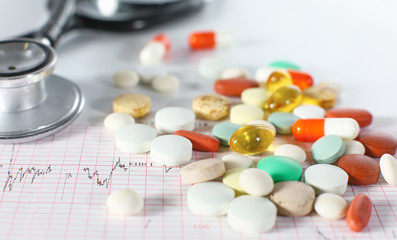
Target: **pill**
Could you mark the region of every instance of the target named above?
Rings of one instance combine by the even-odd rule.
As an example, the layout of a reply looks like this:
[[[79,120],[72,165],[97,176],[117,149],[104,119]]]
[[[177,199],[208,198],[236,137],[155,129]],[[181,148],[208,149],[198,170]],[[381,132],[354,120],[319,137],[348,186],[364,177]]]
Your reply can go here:
[[[359,232],[364,229],[367,225],[371,216],[372,208],[372,201],[364,194],[360,193],[355,196],[355,197],[348,208],[346,215],[346,222],[348,226],[352,231]]]
[[[198,183],[194,185],[190,186],[187,192],[187,203],[188,209],[192,212],[197,215],[210,216],[219,216],[226,215],[230,202],[234,199],[235,195],[233,190],[229,187],[219,182],[205,182],[201,183]]]
[[[195,125],[195,114],[190,110],[185,108],[172,106],[174,107],[167,107],[160,110],[155,114],[155,125],[157,130],[162,133],[172,133],[179,130],[186,130],[190,131],[194,129]]]
[[[334,220],[341,219],[345,217],[347,211],[348,205],[347,201],[340,196],[336,194],[332,193],[323,193],[316,197],[314,207],[315,211],[322,217],[327,219]]]
[[[358,135],[360,131],[360,128],[358,124],[354,119],[348,118],[324,118],[322,119],[300,119],[296,121],[292,127],[292,132],[295,138],[300,141],[311,142],[315,141],[324,136],[329,135],[335,135],[339,136],[344,139],[355,139]]]
[[[272,93],[281,88],[289,85],[293,84],[292,78],[291,77],[288,72],[284,70],[279,69],[271,72],[267,78],[266,82],[262,85],[262,84],[260,85],[264,86],[267,92]]]
[[[191,49],[196,50],[207,49],[222,48],[229,47],[232,45],[233,41],[233,36],[231,33],[227,32],[204,31],[198,31],[190,34],[188,38],[188,45],[189,45]]]
[[[328,135],[322,137],[315,142],[313,144],[310,151],[313,159],[316,163],[328,163],[328,164],[336,162],[340,157],[342,157],[345,151],[345,146],[343,141],[342,138],[336,135]]]
[[[186,138],[190,140],[192,144],[194,150],[210,152],[215,152],[219,149],[220,143],[220,141],[214,137],[203,134],[196,132],[184,130],[179,130],[173,133],[176,135],[178,135]]]
[[[141,51],[139,56],[140,60],[143,65],[152,65],[159,64],[165,57],[169,50],[171,46],[171,41],[169,37],[167,35],[163,34],[159,34],[149,41],[149,42]]]
[[[270,145],[273,141],[274,137],[273,131],[269,128],[263,125],[245,125],[240,128],[234,132],[230,139],[229,144],[232,150],[236,152],[241,154],[252,155],[261,153],[265,151]]]
[[[365,155],[357,154],[350,154],[344,156],[340,158],[338,162],[338,166],[344,170],[349,176],[349,180],[348,183],[354,185],[368,185],[376,183],[378,181],[380,174],[380,167],[378,161],[372,158]]]
[[[300,118],[302,119],[315,118],[324,118],[326,112],[325,111],[322,107],[315,105],[300,105],[293,110],[293,114],[294,114]]]
[[[187,162],[191,160],[192,156],[192,143],[186,138],[181,136],[175,135],[163,135],[157,137],[151,142],[150,147],[150,156],[152,161],[156,163],[168,166],[177,166]]]
[[[246,169],[241,172],[239,178],[239,182],[243,190],[247,193],[254,196],[265,196],[269,194],[273,189],[274,185],[272,177],[266,172],[260,169],[254,168],[248,168],[250,169]]]
[[[111,213],[123,216],[134,215],[138,213],[143,209],[144,203],[142,197],[136,192],[132,190],[128,189],[121,189],[123,190],[118,190],[113,192],[108,196],[107,200],[107,204],[108,208]]]
[[[131,93],[127,93],[129,94],[123,94],[117,97],[113,100],[113,112],[123,112],[128,114],[135,118],[139,118],[145,116],[150,112],[151,108],[151,99],[147,96],[143,94]]]
[[[283,134],[285,135],[292,134],[292,127],[293,125],[299,118],[295,115],[291,113],[281,112],[274,112],[269,115],[268,120],[268,121],[274,125],[278,134]]]
[[[269,156],[261,159],[257,164],[257,168],[266,171],[273,179],[274,183],[291,180],[295,181],[299,181],[301,177],[302,173],[302,167],[299,163],[294,160],[287,157],[279,156]]]
[[[277,209],[277,214],[284,216],[301,216],[308,215],[312,211],[315,198],[315,191],[311,186],[306,184],[302,182],[294,181],[283,181],[275,184],[272,192],[269,196],[270,200],[276,205]]]
[[[116,87],[123,88],[130,88],[135,86],[139,83],[140,79],[139,75],[137,72],[130,70],[122,70],[124,71],[120,71],[114,74],[113,78],[113,82]]]
[[[274,156],[281,156],[290,158],[301,164],[306,160],[306,154],[304,150],[300,147],[292,144],[284,144],[277,147],[274,153]]]
[[[330,118],[350,118],[355,119],[358,123],[360,127],[364,127],[370,125],[372,121],[372,114],[368,111],[364,109],[354,108],[334,108],[327,111],[325,117]]]
[[[205,58],[202,58],[199,63],[199,73],[203,78],[211,80],[215,80],[219,78],[222,71],[223,70],[227,67],[227,64],[221,59],[213,57],[209,57]]]
[[[264,118],[264,114],[263,110],[259,107],[251,105],[243,104],[238,104],[234,106],[233,106],[230,111],[230,121],[233,123],[243,125],[255,120],[261,120]]]
[[[195,97],[193,100],[192,108],[197,118],[207,120],[213,120],[215,121],[223,119],[229,115],[230,107],[230,100],[226,97],[221,95],[213,94],[206,94]]]
[[[236,198],[230,203],[229,208],[227,214],[227,220],[230,227],[238,231],[253,234],[263,232],[267,232],[271,230],[275,225],[277,213],[276,207],[271,201],[266,198],[254,196],[244,195],[246,196],[240,196]]]
[[[222,79],[239,78],[249,78],[249,74],[248,70],[247,70],[243,68],[225,68],[221,73],[221,74],[220,78]]]
[[[345,151],[344,155],[353,154],[360,154],[364,155],[365,151],[365,147],[364,146],[361,142],[354,140],[343,140],[343,141],[345,145]]]
[[[121,151],[127,153],[144,153],[149,151],[151,142],[155,138],[157,134],[155,129],[149,126],[142,124],[129,124],[123,126],[118,129],[115,135],[115,139],[116,147]]]
[[[220,159],[214,158],[205,159],[196,161],[189,164],[181,168],[180,172],[181,178],[181,182],[186,185],[191,184],[210,181],[222,176],[225,174],[225,167],[223,161]]]
[[[230,187],[231,188],[235,191],[235,195],[238,196],[242,195],[247,194],[242,187],[240,183],[239,178],[241,174],[245,169],[246,168],[233,168],[226,171],[222,179],[223,184]]]
[[[252,167],[252,159],[247,156],[241,154],[235,153],[230,153],[222,157],[222,161],[223,160],[225,165],[225,169],[228,170],[234,168],[248,168]]]
[[[156,76],[152,79],[151,84],[152,88],[156,91],[164,93],[174,92],[175,91],[179,88],[180,84],[180,81],[176,76],[172,75],[160,75]]]
[[[391,135],[387,133],[376,131],[370,130],[372,131],[362,131],[358,137],[357,140],[363,144],[365,148],[365,154],[372,157],[381,157],[382,155],[387,153],[393,155],[396,153],[397,144],[397,140]]]
[[[315,190],[317,195],[327,192],[333,193],[341,195],[346,192],[347,188],[348,180],[348,174],[342,169],[336,166],[329,164],[315,164],[317,165],[312,165],[308,167],[305,171],[304,176],[305,183],[311,185]]]
[[[301,67],[294,63],[289,61],[274,61],[270,63],[269,62],[268,66],[274,68],[293,69],[291,70],[301,70]]]
[[[287,71],[292,79],[294,85],[298,86],[301,90],[303,90],[313,85],[313,80],[311,76],[307,73],[301,71],[288,69]]]
[[[259,87],[258,83],[256,81],[245,78],[233,78],[229,79],[220,79],[214,82],[214,90],[219,94],[230,96],[240,97],[242,93],[245,89],[257,87]]]
[[[271,129],[274,135],[276,135],[276,129],[274,125],[268,121],[264,120],[256,120],[252,121],[246,124],[249,125],[262,125]]]
[[[224,146],[229,146],[229,143],[230,139],[234,132],[238,130],[243,125],[227,122],[223,122],[215,125],[212,130],[212,136],[220,140],[220,144]]]
[[[317,88],[318,87],[322,89],[328,89],[332,90],[338,94],[340,94],[342,91],[342,87],[338,82],[330,80],[324,80],[326,81],[321,81],[317,84]]]
[[[303,90],[302,94],[303,96],[302,100],[302,104],[316,105],[321,107],[325,109],[329,109],[335,106],[337,102],[338,96],[338,94],[334,89],[327,87],[312,86]]]
[[[301,91],[297,86],[293,85],[289,85],[281,88],[275,91],[268,99],[263,107],[263,109],[264,109],[271,113],[274,112],[280,111],[285,112],[292,112],[294,108],[301,104],[302,99],[302,95]]]
[[[267,94],[265,89],[260,87],[256,88],[249,88],[244,90],[241,94],[241,100],[244,104],[253,105],[255,106],[262,107],[266,101],[268,97],[268,94]]]
[[[121,127],[128,124],[132,124],[135,123],[135,119],[130,115],[126,113],[122,113],[121,112],[117,113],[112,113],[107,116],[104,120],[104,126],[108,129],[113,132],[115,132]]]
[[[380,161],[380,166],[381,172],[386,182],[391,185],[397,185],[397,162],[395,158],[391,155],[389,154],[385,154],[381,156]]]

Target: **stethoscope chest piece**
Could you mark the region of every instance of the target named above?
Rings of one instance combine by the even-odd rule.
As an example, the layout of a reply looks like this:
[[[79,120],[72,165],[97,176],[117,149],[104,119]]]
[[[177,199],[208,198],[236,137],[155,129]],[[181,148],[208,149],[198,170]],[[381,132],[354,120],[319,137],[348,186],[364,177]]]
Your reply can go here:
[[[22,39],[17,40],[5,41],[0,42],[0,143],[15,143],[31,141],[51,135],[67,126],[79,115],[83,108],[84,104],[84,98],[78,86],[72,82],[50,73],[55,69],[56,57],[55,51],[50,47],[34,40]]]

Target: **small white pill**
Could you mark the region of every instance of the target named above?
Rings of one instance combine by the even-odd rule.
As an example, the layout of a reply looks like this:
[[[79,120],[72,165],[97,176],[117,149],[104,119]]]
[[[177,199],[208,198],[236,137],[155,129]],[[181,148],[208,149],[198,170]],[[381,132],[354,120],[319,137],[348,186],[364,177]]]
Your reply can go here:
[[[264,116],[264,113],[262,109],[256,106],[244,104],[239,104],[232,107],[230,113],[230,122],[242,125],[244,125],[252,121],[257,120],[263,120]]]
[[[249,76],[249,71],[243,68],[227,68],[222,71],[221,74],[220,78],[222,79],[239,78],[248,78]]]
[[[252,160],[247,156],[241,154],[235,153],[230,153],[222,157],[222,159],[225,165],[225,169],[228,170],[234,168],[250,168],[252,165]]]
[[[123,126],[117,130],[115,138],[116,140],[116,147],[121,151],[127,153],[141,153],[148,152],[150,148],[151,141],[155,138],[157,134],[155,129],[149,126],[142,124],[129,124]]]
[[[270,231],[274,226],[276,221],[277,209],[275,205],[269,199],[255,196],[244,195],[236,198],[230,203],[227,215],[227,220],[229,225],[234,229],[241,232],[251,233],[253,234],[257,233]]]
[[[345,150],[344,155],[353,154],[359,154],[364,155],[365,151],[365,147],[364,146],[361,142],[354,140],[343,140],[343,141],[345,145]]]
[[[162,43],[153,41],[155,42],[151,42],[144,47],[140,53],[139,57],[142,64],[145,65],[152,65],[159,64],[163,59],[166,53],[166,47]]]
[[[348,205],[347,201],[340,196],[336,194],[332,193],[323,193],[316,198],[314,206],[315,211],[322,217],[333,220],[340,219],[344,218],[345,217],[348,206]]]
[[[273,131],[274,135],[276,135],[276,130],[275,126],[271,123],[265,120],[256,120],[252,121],[246,124],[249,125],[263,125],[269,128]]]
[[[167,107],[158,111],[155,115],[155,125],[157,130],[162,133],[172,133],[178,130],[186,130],[190,131],[194,129],[195,119],[195,114],[190,110],[185,108],[179,107]]]
[[[159,91],[157,92],[162,92],[166,93],[175,91],[179,88],[180,84],[180,82],[178,78],[176,76],[172,75],[158,75],[160,76],[155,76],[152,80],[151,84],[154,90]]]
[[[137,214],[138,213],[142,210],[144,204],[142,198],[139,194],[132,190],[128,189],[124,189],[122,190],[118,190],[113,192],[108,196],[107,201],[107,205],[111,213],[124,216],[133,215]]]
[[[256,81],[260,83],[265,83],[267,82],[269,77],[272,73],[276,71],[281,72],[288,76],[290,75],[286,70],[282,69],[267,67],[262,67],[257,70],[255,76]]]
[[[198,183],[192,186],[190,186],[187,192],[187,205],[190,211],[197,215],[212,216],[220,216],[226,214],[230,203],[234,198],[235,195],[234,190],[222,183],[218,182],[205,182],[203,183]]]
[[[260,169],[254,168],[250,168],[242,171],[239,177],[239,182],[243,190],[247,193],[254,196],[265,196],[269,194],[273,189],[274,185],[272,177],[266,172]]]
[[[258,88],[249,88],[244,90],[241,95],[241,99],[244,104],[253,105],[258,107],[262,107],[265,103],[268,98],[268,94],[267,94],[265,89],[260,87]]]
[[[341,195],[346,192],[347,188],[348,180],[348,174],[342,169],[336,166],[328,164],[317,164],[308,167],[305,171],[304,174],[305,183],[311,185],[315,190],[317,195],[327,192],[333,193]]]
[[[219,59],[215,58],[204,58],[200,60],[199,65],[199,72],[201,76],[205,78],[210,80],[214,80],[219,78],[222,70],[226,68],[226,63],[223,61]]]
[[[150,156],[152,161],[156,163],[161,164],[168,166],[177,166],[187,162],[191,160],[192,156],[192,143],[187,138],[177,135],[163,135],[156,138],[151,142],[150,149]]]
[[[386,182],[391,185],[397,185],[397,162],[395,158],[392,155],[388,154],[383,154],[380,159],[380,169],[383,176]]]
[[[284,144],[277,147],[277,148],[274,153],[275,156],[282,156],[290,158],[296,161],[301,164],[306,160],[306,154],[304,150],[300,147],[292,144]]]
[[[136,86],[139,82],[140,78],[137,72],[130,70],[123,70],[125,71],[120,71],[113,75],[113,82],[116,87],[123,88],[130,88]]]
[[[321,107],[314,105],[300,105],[293,110],[293,114],[294,114],[300,118],[302,119],[319,118],[324,118],[326,111]]]
[[[130,115],[126,113],[118,112],[116,113],[112,113],[107,116],[104,120],[104,126],[108,129],[113,132],[115,132],[121,127],[128,124],[133,124],[135,123],[135,119]]]

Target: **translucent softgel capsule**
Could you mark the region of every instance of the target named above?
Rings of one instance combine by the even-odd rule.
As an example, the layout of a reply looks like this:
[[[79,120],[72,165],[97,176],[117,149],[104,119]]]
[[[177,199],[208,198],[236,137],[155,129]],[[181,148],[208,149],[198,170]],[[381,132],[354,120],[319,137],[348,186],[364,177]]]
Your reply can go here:
[[[335,106],[336,102],[337,102],[338,94],[334,89],[327,87],[312,86],[307,88],[303,91],[303,98],[302,102],[303,104],[312,105],[316,105],[321,107],[325,109],[329,109]]]
[[[286,72],[281,70],[277,70],[273,72],[272,72],[268,78],[268,79],[265,84],[265,87],[268,92],[274,92],[279,89],[286,86],[293,84],[293,81],[288,72]]]
[[[297,86],[293,85],[289,85],[281,88],[276,91],[269,97],[264,106],[263,109],[271,113],[274,112],[290,112],[296,107],[301,104],[302,100],[302,95],[301,91]]]
[[[265,151],[273,141],[274,137],[273,131],[269,128],[263,125],[247,125],[242,127],[235,131],[231,138],[229,143],[232,150],[236,152],[241,154],[252,155],[260,153]]]

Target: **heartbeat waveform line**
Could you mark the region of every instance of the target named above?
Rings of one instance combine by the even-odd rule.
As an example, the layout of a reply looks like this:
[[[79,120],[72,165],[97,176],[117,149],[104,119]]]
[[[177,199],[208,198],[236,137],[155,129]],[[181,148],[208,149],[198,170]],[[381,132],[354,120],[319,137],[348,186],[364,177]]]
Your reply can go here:
[[[15,176],[14,176],[9,170],[7,179],[5,184],[3,188],[3,192],[7,190],[6,189],[8,186],[8,191],[11,191],[16,181],[19,179],[19,182],[23,182],[21,181],[26,177],[31,174],[32,175],[31,182],[32,183],[34,183],[34,180],[38,177],[42,175],[45,175],[53,171],[50,164],[46,169],[37,169],[34,167],[30,167],[26,169],[24,169],[24,167],[19,168]]]
[[[125,171],[129,170],[127,166],[126,168],[126,164],[122,164],[121,161],[121,159],[119,158],[115,165],[112,168],[107,178],[101,179],[100,180],[100,175],[97,169],[91,175],[91,171],[89,167],[83,168],[83,172],[87,172],[89,180],[90,179],[94,179],[92,178],[96,177],[96,184],[99,186],[106,186],[104,187],[108,188],[109,184],[115,170],[119,168],[119,169],[123,169]],[[131,166],[131,164],[128,165]]]
[[[63,200],[65,189],[67,180],[72,177],[72,174],[70,173],[65,173],[65,179],[62,192],[61,199],[62,200]]]

